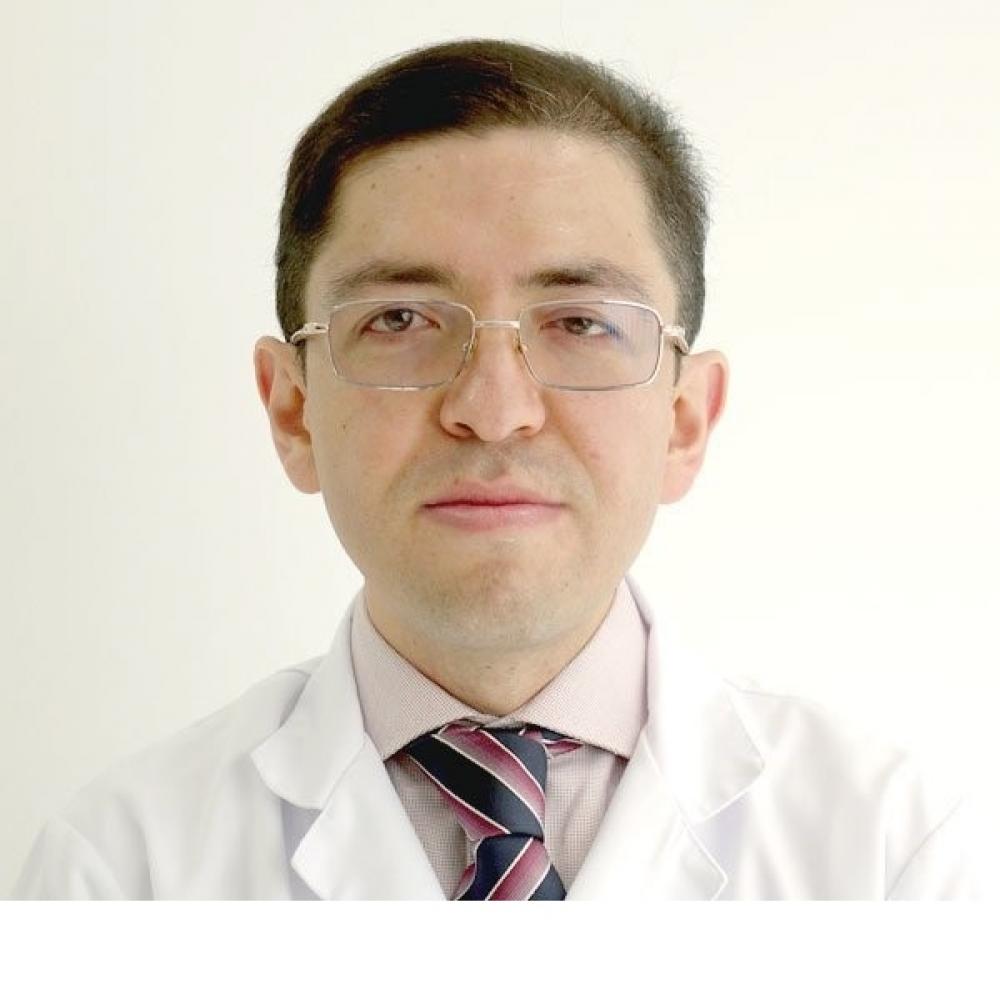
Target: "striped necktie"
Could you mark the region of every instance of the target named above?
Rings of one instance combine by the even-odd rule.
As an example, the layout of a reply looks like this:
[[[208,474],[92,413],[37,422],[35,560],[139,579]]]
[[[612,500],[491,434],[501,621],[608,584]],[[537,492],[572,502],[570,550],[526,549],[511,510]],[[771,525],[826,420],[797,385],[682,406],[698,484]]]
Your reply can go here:
[[[428,775],[454,810],[462,826],[475,845],[474,861],[463,872],[455,900],[563,900],[567,893],[544,845],[545,793],[548,757],[576,749],[581,742],[549,730],[527,725],[516,729],[489,729],[467,722],[453,722],[415,739],[403,750]]]

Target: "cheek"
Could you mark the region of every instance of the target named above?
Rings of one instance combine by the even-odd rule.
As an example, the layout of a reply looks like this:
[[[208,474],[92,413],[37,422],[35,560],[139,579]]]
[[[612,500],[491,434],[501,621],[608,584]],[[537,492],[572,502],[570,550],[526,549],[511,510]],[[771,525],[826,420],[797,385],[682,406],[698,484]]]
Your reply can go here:
[[[363,480],[367,464],[366,455],[371,443],[367,438],[370,432],[363,419],[362,411],[355,407],[341,404],[325,406],[321,418],[315,422],[312,432],[312,446],[321,486],[331,516],[338,520],[355,505],[359,492],[363,492]]]
[[[391,492],[399,475],[407,465],[406,457],[410,438],[406,428],[417,425],[415,415],[401,413],[398,400],[372,394],[345,392],[334,406],[329,407],[314,443],[323,489],[332,513],[347,519],[362,519]]]
[[[602,414],[595,414],[594,433],[586,441],[583,449],[593,485],[598,494],[596,501],[611,518],[617,510],[625,520],[633,519],[658,503],[665,456],[668,431],[664,426],[664,415],[656,408],[629,408],[626,413],[611,410]]]

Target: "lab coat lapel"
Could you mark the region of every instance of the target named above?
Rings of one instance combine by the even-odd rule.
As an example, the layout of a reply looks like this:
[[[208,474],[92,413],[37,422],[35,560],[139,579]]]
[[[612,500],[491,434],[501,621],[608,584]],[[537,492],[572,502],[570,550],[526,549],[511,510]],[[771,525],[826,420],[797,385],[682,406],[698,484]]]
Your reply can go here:
[[[350,627],[353,605],[345,614],[328,653],[309,678],[286,722],[251,754],[264,782],[275,794],[298,808],[320,811],[292,854],[291,866],[310,889],[323,899],[443,899],[442,890],[425,852],[389,778],[379,754],[364,731],[350,653]]]
[[[715,899],[729,881],[725,871],[698,836],[698,828],[742,796],[763,771],[764,760],[721,679],[704,672],[670,635],[666,617],[656,616],[632,577],[626,578],[649,630],[647,648],[647,698],[649,715],[590,850],[568,892],[567,899]]]
[[[384,900],[395,899],[444,899],[441,887],[376,749],[370,740],[365,736],[361,750],[340,777],[324,809],[303,838],[291,861],[292,866],[307,885],[320,897],[326,899]]]
[[[726,883],[726,874],[693,834],[664,786],[664,779],[643,733],[626,768],[591,847],[567,894],[567,900],[598,899],[713,899]]]

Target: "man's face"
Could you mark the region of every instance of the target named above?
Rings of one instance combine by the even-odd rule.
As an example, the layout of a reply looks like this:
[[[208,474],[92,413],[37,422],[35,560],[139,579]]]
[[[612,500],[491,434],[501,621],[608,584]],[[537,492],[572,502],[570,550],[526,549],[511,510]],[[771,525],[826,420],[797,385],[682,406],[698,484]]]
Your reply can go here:
[[[591,620],[595,628],[649,532],[658,504],[679,498],[696,472],[705,431],[696,412],[683,417],[684,433],[679,437],[673,380],[674,358],[666,346],[659,376],[648,386],[603,392],[567,392],[535,383],[506,328],[486,327],[466,368],[449,386],[409,392],[360,387],[335,378],[323,338],[309,339],[307,390],[298,377],[288,345],[280,379],[304,403],[299,437],[272,421],[280,453],[293,483],[307,492],[321,489],[334,531],[365,579],[366,599],[374,620],[400,631],[479,651],[539,647]],[[667,324],[675,320],[676,290],[656,242],[640,176],[630,160],[600,141],[541,130],[506,128],[475,136],[445,135],[391,147],[350,168],[339,187],[334,224],[311,269],[305,299],[307,320],[326,322],[330,303],[327,287],[332,277],[375,259],[454,273],[454,283],[394,282],[357,286],[350,298],[440,298],[468,304],[479,318],[514,319],[525,304],[561,298],[637,298],[619,284],[552,283],[551,271],[568,271],[599,258],[636,277]],[[488,484],[503,478],[562,505],[555,517],[541,523],[471,531],[428,515],[425,505],[465,480]],[[718,408],[724,391],[724,368],[716,359]],[[527,278],[550,271],[548,286]],[[262,396],[261,360],[256,356]]]

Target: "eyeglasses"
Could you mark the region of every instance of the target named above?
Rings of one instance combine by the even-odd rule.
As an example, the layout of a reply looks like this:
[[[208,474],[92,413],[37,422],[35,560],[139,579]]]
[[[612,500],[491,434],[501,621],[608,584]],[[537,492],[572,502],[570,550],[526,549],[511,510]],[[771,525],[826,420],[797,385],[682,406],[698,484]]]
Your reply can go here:
[[[328,324],[307,323],[289,338],[294,345],[313,335],[325,335],[335,376],[354,384],[384,389],[415,390],[439,387],[455,379],[471,357],[479,329],[491,325],[515,330],[515,347],[522,355],[533,378],[544,386],[571,391],[605,391],[649,384],[659,372],[664,337],[674,352],[690,353],[683,327],[665,325],[655,308],[634,302],[610,300],[565,300],[534,303],[521,310],[517,320],[477,320],[472,310],[461,303],[431,300],[356,300],[333,306]]]

